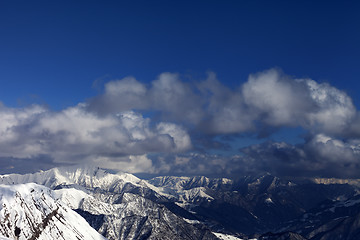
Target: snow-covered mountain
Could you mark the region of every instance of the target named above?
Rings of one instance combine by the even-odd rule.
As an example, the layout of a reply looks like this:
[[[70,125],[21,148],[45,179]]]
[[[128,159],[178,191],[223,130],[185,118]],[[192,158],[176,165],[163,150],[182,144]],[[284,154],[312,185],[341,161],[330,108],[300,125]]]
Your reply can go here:
[[[60,202],[62,202],[85,218],[92,227],[108,239],[218,239],[204,225],[200,224],[194,225],[173,213],[160,202],[171,202],[174,197],[165,193],[163,189],[159,189],[146,181],[140,179],[130,174],[123,173],[117,174],[111,174],[99,168],[81,168],[77,169],[65,168],[56,168],[49,170],[32,174],[20,175],[16,174],[4,175],[0,177],[0,183],[16,186],[23,186],[21,185],[16,185],[31,182],[43,185],[53,189],[52,196]]]
[[[106,239],[101,235],[87,223],[85,219],[61,202],[56,200],[53,195],[53,191],[46,187],[30,183],[10,186],[8,185],[0,185],[0,235],[11,238],[24,239],[64,239],[85,240],[89,239],[100,240]]]
[[[26,216],[23,205],[41,209],[45,212],[27,222],[32,226],[42,226],[40,221],[46,221],[46,226],[50,226],[47,215],[56,210],[71,214],[66,221],[56,221],[58,215],[55,214],[51,223],[63,234],[73,234],[70,229],[81,228],[72,221],[76,216],[85,222],[96,233],[110,239],[246,239],[250,237],[261,239],[287,238],[292,239],[317,239],[310,232],[325,232],[318,229],[322,228],[329,229],[333,219],[346,216],[350,217],[340,223],[356,227],[357,215],[352,213],[357,211],[357,197],[360,185],[354,180],[327,181],[323,180],[283,180],[268,174],[244,177],[234,180],[223,178],[165,176],[144,180],[127,173],[112,174],[100,168],[69,168],[57,168],[32,174],[21,175],[13,174],[0,176],[0,195],[5,199],[16,199],[19,194],[26,204],[19,200],[14,200],[11,209],[15,209],[15,216]],[[0,225],[0,236],[15,238],[15,227],[20,222],[14,216],[9,223],[11,227]],[[327,208],[337,213],[341,210],[344,214],[324,214],[318,209],[327,201],[334,204]],[[56,232],[45,233],[41,230],[32,231],[47,235],[49,239],[55,239]],[[309,220],[320,222],[312,228],[303,223]],[[41,198],[36,197],[38,193],[46,196],[46,201],[42,202]],[[31,230],[25,230],[20,233],[30,235]],[[40,203],[53,208],[39,207]],[[3,207],[1,211],[9,211],[8,207]],[[344,226],[340,229],[350,229]]]
[[[90,167],[78,168],[65,167],[61,168],[54,168],[47,171],[41,171],[36,173],[23,175],[17,174],[0,175],[0,184],[16,184],[32,182],[52,188],[62,185],[70,185],[72,184],[89,188],[99,188],[105,190],[118,191],[128,183],[138,187],[153,188],[147,182],[140,179],[131,174],[125,173],[111,174],[104,170],[97,167]]]

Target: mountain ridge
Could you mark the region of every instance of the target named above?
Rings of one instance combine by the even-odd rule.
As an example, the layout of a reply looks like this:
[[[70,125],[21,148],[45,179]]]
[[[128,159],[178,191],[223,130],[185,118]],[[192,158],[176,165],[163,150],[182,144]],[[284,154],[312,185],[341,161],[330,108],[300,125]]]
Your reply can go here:
[[[54,200],[59,201],[79,214],[98,232],[109,239],[156,239],[160,236],[164,239],[215,239],[226,236],[246,239],[252,237],[264,240],[267,232],[274,232],[273,236],[287,236],[296,237],[300,234],[304,239],[314,239],[316,235],[305,235],[298,232],[306,226],[298,224],[306,213],[310,213],[327,201],[336,204],[334,209],[349,209],[354,206],[342,201],[351,200],[360,193],[355,180],[334,182],[328,181],[299,181],[279,178],[268,173],[252,176],[240,177],[236,180],[224,178],[210,178],[203,176],[188,177],[160,176],[147,180],[141,179],[131,174],[121,172],[114,174],[97,167],[78,168],[63,167],[26,175],[14,174],[0,175],[0,184],[14,185],[32,182],[42,185],[51,189]],[[354,215],[342,224],[354,224],[357,219]],[[319,219],[318,227],[331,225],[324,219]],[[321,229],[315,228],[311,231],[322,233]],[[334,214],[330,218],[342,216]],[[295,233],[286,235],[285,231]],[[327,232],[324,236],[331,234]]]

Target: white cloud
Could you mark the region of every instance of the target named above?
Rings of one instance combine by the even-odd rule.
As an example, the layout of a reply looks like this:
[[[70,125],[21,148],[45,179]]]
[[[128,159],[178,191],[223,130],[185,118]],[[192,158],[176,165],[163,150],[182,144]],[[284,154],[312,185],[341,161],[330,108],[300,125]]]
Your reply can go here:
[[[8,108],[2,105],[0,108],[0,143],[10,142],[21,136],[18,136],[15,130],[18,126],[23,125],[32,120],[38,116],[46,111],[43,107],[35,105],[31,106],[27,108],[20,109],[16,109]]]
[[[345,141],[327,136],[323,134],[316,134],[305,146],[307,151],[311,151],[311,152],[318,160],[320,159],[325,162],[348,163],[355,163],[359,162],[360,158],[360,145],[358,141]]]
[[[97,113],[104,114],[120,112],[128,110],[139,109],[145,109],[149,107],[149,103],[150,102],[146,101],[147,97],[147,90],[146,86],[138,81],[132,77],[127,77],[123,79],[111,81],[105,84],[104,93],[90,100],[90,108],[97,111]]]
[[[241,150],[244,155],[240,160],[241,164],[253,172],[269,172],[278,176],[290,176],[331,177],[350,178],[359,177],[360,145],[360,141],[356,140],[345,141],[340,139],[330,137],[323,134],[317,134],[303,144],[299,144],[295,146],[284,142],[267,142],[250,146],[242,149]]]
[[[116,162],[114,159],[108,158],[104,156],[98,157],[94,159],[93,163],[97,165],[98,166],[102,166],[103,168],[114,169],[124,172],[133,173],[151,173],[155,172],[154,168],[152,164],[152,160],[148,158],[146,154],[142,155],[132,155],[124,157],[119,157]]]
[[[58,112],[52,112],[39,106],[33,106],[22,109],[0,108],[0,115],[1,124],[0,133],[1,137],[0,144],[0,157],[5,158],[31,159],[40,156],[47,156],[55,162],[60,163],[74,163],[98,161],[100,159],[107,161],[122,162],[124,158],[130,159],[131,163],[127,168],[134,170],[141,167],[131,164],[142,161],[147,167],[150,163],[142,156],[147,153],[160,153],[184,151],[191,147],[190,137],[186,131],[176,124],[163,122],[151,128],[151,121],[140,114],[132,111],[127,111],[114,115],[99,116],[91,112],[86,111],[86,107],[83,103],[77,106],[68,108]]]
[[[230,89],[218,81],[214,73],[209,73],[207,80],[196,82],[183,82],[178,74],[163,73],[147,86],[130,77],[106,83],[104,94],[93,98],[89,103],[89,109],[99,114],[113,114],[120,111],[135,110],[154,111],[160,115],[163,120],[180,122],[189,127],[211,134],[228,134],[255,131],[257,123],[267,127],[300,126],[314,132],[340,135],[345,133],[356,117],[356,110],[349,96],[345,93],[325,83],[320,84],[310,79],[295,79],[276,69],[271,69],[266,71],[250,75],[248,81],[238,88]]]
[[[208,79],[198,84],[199,89],[205,102],[204,106],[205,112],[202,121],[198,124],[198,128],[202,130],[203,132],[213,134],[229,134],[249,131],[255,129],[253,122],[255,118],[252,109],[248,109],[243,99],[240,89],[230,89],[221,84],[216,78],[215,73],[209,73]]]
[[[298,118],[302,118],[305,113],[310,110],[310,101],[305,86],[299,82],[290,79],[286,76],[282,75],[279,71],[273,69],[254,75],[250,75],[249,80],[243,86],[242,93],[246,103],[250,108],[254,108],[258,110],[257,117],[261,119],[267,124],[275,126],[281,126],[285,125],[292,126],[300,124]]]
[[[161,73],[157,79],[153,81],[149,87],[147,87],[135,79],[136,78],[129,77],[119,80],[111,81],[105,84],[105,89],[103,94],[95,97],[89,101],[89,109],[97,113],[103,114],[112,114],[120,111],[133,110],[153,110],[158,111],[165,116],[167,120],[187,121],[193,123],[195,123],[201,120],[202,113],[201,104],[201,98],[194,93],[191,86],[181,81],[178,74],[166,73]]]
[[[154,109],[161,112],[167,119],[179,121],[184,121],[192,123],[197,123],[202,119],[203,109],[201,108],[203,99],[198,95],[194,91],[194,87],[180,80],[179,74],[166,73],[162,73],[158,78],[152,82],[151,89],[149,89],[149,93],[151,105]]]
[[[318,127],[322,131],[329,133],[343,133],[346,129],[354,120],[356,116],[356,109],[352,102],[351,98],[344,92],[337,89],[325,83],[319,84],[312,80],[306,80],[305,82],[309,90],[311,98],[315,105],[314,110],[310,112],[305,115],[310,123],[312,127]]]
[[[191,146],[191,141],[190,137],[184,129],[175,124],[162,122],[157,125],[157,130],[160,134],[164,134],[168,135],[172,138],[175,145],[175,151],[182,151],[189,150]]]
[[[243,95],[246,103],[249,107],[257,110],[257,117],[253,120],[259,120],[264,122],[270,126],[301,126],[313,132],[342,135],[354,120],[356,115],[356,110],[351,99],[346,93],[335,88],[325,83],[320,84],[310,79],[293,79],[273,69],[250,76],[248,81],[243,86]]]

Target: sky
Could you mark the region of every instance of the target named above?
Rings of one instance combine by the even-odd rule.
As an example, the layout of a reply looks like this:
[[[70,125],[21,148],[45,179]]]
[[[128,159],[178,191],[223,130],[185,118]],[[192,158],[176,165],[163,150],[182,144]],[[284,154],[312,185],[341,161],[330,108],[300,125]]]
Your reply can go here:
[[[360,178],[360,84],[358,80],[360,73],[360,18],[358,1],[95,1],[15,1],[0,1],[0,174],[33,172],[63,165],[91,164],[117,171],[155,175],[197,175],[235,177],[266,172],[279,176]]]

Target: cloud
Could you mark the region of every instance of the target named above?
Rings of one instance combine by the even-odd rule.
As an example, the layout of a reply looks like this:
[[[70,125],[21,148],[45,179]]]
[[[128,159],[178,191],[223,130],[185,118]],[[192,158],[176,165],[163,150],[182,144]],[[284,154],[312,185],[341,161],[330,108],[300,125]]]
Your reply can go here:
[[[182,154],[176,154],[154,155],[148,157],[152,159],[154,172],[153,173],[164,175],[169,174],[182,176],[180,175],[194,176],[198,175],[215,176],[229,176],[232,170],[229,164],[229,160],[237,157],[227,157],[215,155],[194,153],[186,153]],[[235,167],[238,169],[238,166]]]
[[[309,91],[303,82],[293,80],[274,69],[268,71],[259,73],[254,75],[250,75],[249,80],[242,86],[242,91],[245,101],[248,106],[256,111],[256,118],[261,119],[268,125],[277,126],[282,126],[286,125],[291,126],[295,126],[300,124],[304,124],[303,120],[298,120],[303,118],[304,114],[310,111],[315,107],[311,100]]]
[[[194,93],[192,86],[181,81],[178,74],[168,73],[161,73],[157,79],[153,81],[149,87],[147,87],[132,77],[127,77],[123,79],[111,81],[105,84],[105,88],[104,93],[89,100],[88,108],[95,113],[103,115],[110,114],[127,110],[147,110],[158,111],[164,116],[166,120],[174,121],[185,121],[193,123],[199,122],[203,111],[201,107],[202,101],[201,97]]]
[[[240,149],[240,154],[224,155],[204,153],[186,153],[149,156],[153,163],[153,173],[161,174],[184,175],[204,175],[216,177],[233,177],[235,178],[248,175],[256,175],[260,173],[269,173],[279,177],[326,177],[349,178],[360,178],[360,140],[345,141],[320,134],[309,138],[304,144],[293,145],[288,143],[282,142],[267,141],[259,144],[255,144]]]
[[[344,92],[325,83],[318,83],[310,79],[296,79],[286,75],[276,68],[250,75],[248,81],[236,88],[230,89],[217,80],[216,75],[210,72],[205,80],[194,82],[182,82],[179,74],[163,73],[155,80],[148,85],[143,84],[131,77],[109,82],[105,85],[104,93],[90,100],[88,106],[91,112],[104,115],[129,110],[152,111],[158,113],[164,121],[176,122],[206,134],[233,134],[258,131],[257,127],[261,126],[270,128],[288,126],[293,127],[300,126],[314,133],[323,133],[340,136],[349,131],[349,126],[354,125],[353,129],[360,129],[353,124],[358,113],[350,97]]]
[[[325,83],[319,84],[312,80],[307,80],[306,83],[307,87],[309,88],[311,99],[315,104],[316,108],[312,111],[305,114],[306,117],[310,123],[310,126],[318,128],[319,133],[321,131],[332,134],[343,134],[347,129],[349,125],[355,120],[356,114],[356,109],[352,102],[351,98],[344,92],[329,85]]]
[[[127,77],[123,79],[115,81],[111,81],[105,84],[104,91],[102,95],[97,96],[90,100],[89,108],[103,115],[109,113],[120,112],[128,110],[141,109],[145,109],[150,107],[149,103],[146,99],[148,94],[146,86],[138,81],[132,77]]]
[[[121,111],[134,109],[148,111],[154,111],[160,114],[163,120],[170,121],[181,122],[189,127],[198,129],[207,133],[230,133],[242,131],[246,131],[253,127],[251,117],[245,110],[245,106],[242,105],[243,100],[239,91],[233,91],[222,85],[216,78],[215,74],[209,72],[209,77],[204,81],[197,83],[187,83],[180,80],[179,74],[163,73],[147,87],[133,78],[126,78],[119,80],[112,81],[106,84],[104,93],[90,100],[88,106],[89,110],[101,115],[112,114]]]
[[[203,100],[199,95],[195,93],[194,86],[181,81],[178,74],[166,73],[162,73],[156,80],[151,83],[151,87],[149,90],[149,101],[151,104],[151,108],[162,113],[165,118],[174,121],[184,121],[192,123],[197,123],[200,121],[203,114],[202,104]]]
[[[337,163],[346,164],[359,163],[360,157],[360,144],[359,140],[352,140],[346,141],[330,137],[323,134],[319,134],[314,136],[311,140],[307,142],[304,147],[307,152],[314,158],[320,161]]]
[[[80,163],[98,161],[100,159],[119,163],[122,167],[126,161],[130,160],[128,169],[140,169],[136,164],[144,153],[160,153],[186,151],[191,147],[191,141],[187,132],[181,127],[172,123],[160,122],[152,124],[150,118],[145,118],[140,114],[133,111],[126,111],[113,115],[100,116],[87,111],[85,103],[79,105],[65,109],[59,112],[52,112],[40,106],[35,105],[27,108],[17,109],[2,107],[0,111],[1,126],[0,131],[0,158],[4,161],[8,159],[17,159],[23,161],[27,159],[39,159],[39,157],[50,159],[54,163]]]
[[[165,135],[169,136],[171,137],[174,144],[174,150],[177,151],[184,151],[189,149],[191,145],[191,140],[189,135],[182,128],[175,124],[162,122],[158,124],[156,128],[159,133]]]
[[[243,162],[251,172],[269,172],[278,176],[324,177],[353,178],[360,178],[359,170],[360,164],[360,141],[343,141],[339,139],[332,138],[322,134],[318,134],[309,139],[307,142],[295,146],[284,142],[267,142],[250,146],[240,150],[244,155]]]
[[[146,154],[142,155],[132,155],[118,158],[118,161],[112,161],[114,160],[105,156],[100,156],[96,158],[92,163],[98,166],[102,166],[104,168],[120,170],[121,172],[136,173],[154,173],[155,171],[154,167],[153,166],[152,160],[148,158]]]
[[[313,132],[321,132],[340,135],[344,133],[349,125],[353,122],[356,115],[356,109],[353,104],[351,99],[346,93],[335,88],[326,83],[321,84],[309,79],[293,79],[277,70],[272,69],[254,75],[250,75],[249,80],[243,86],[243,95],[248,107],[257,110],[256,120],[260,120],[267,125],[272,126],[301,126]]]
[[[251,131],[255,129],[254,121],[255,119],[254,113],[246,105],[241,94],[240,88],[232,90],[220,83],[217,79],[215,73],[209,73],[208,77],[205,81],[201,82],[197,85],[205,102],[204,107],[205,112],[202,117],[202,121],[198,123],[197,128],[206,133],[211,134],[233,134],[235,133]]]

